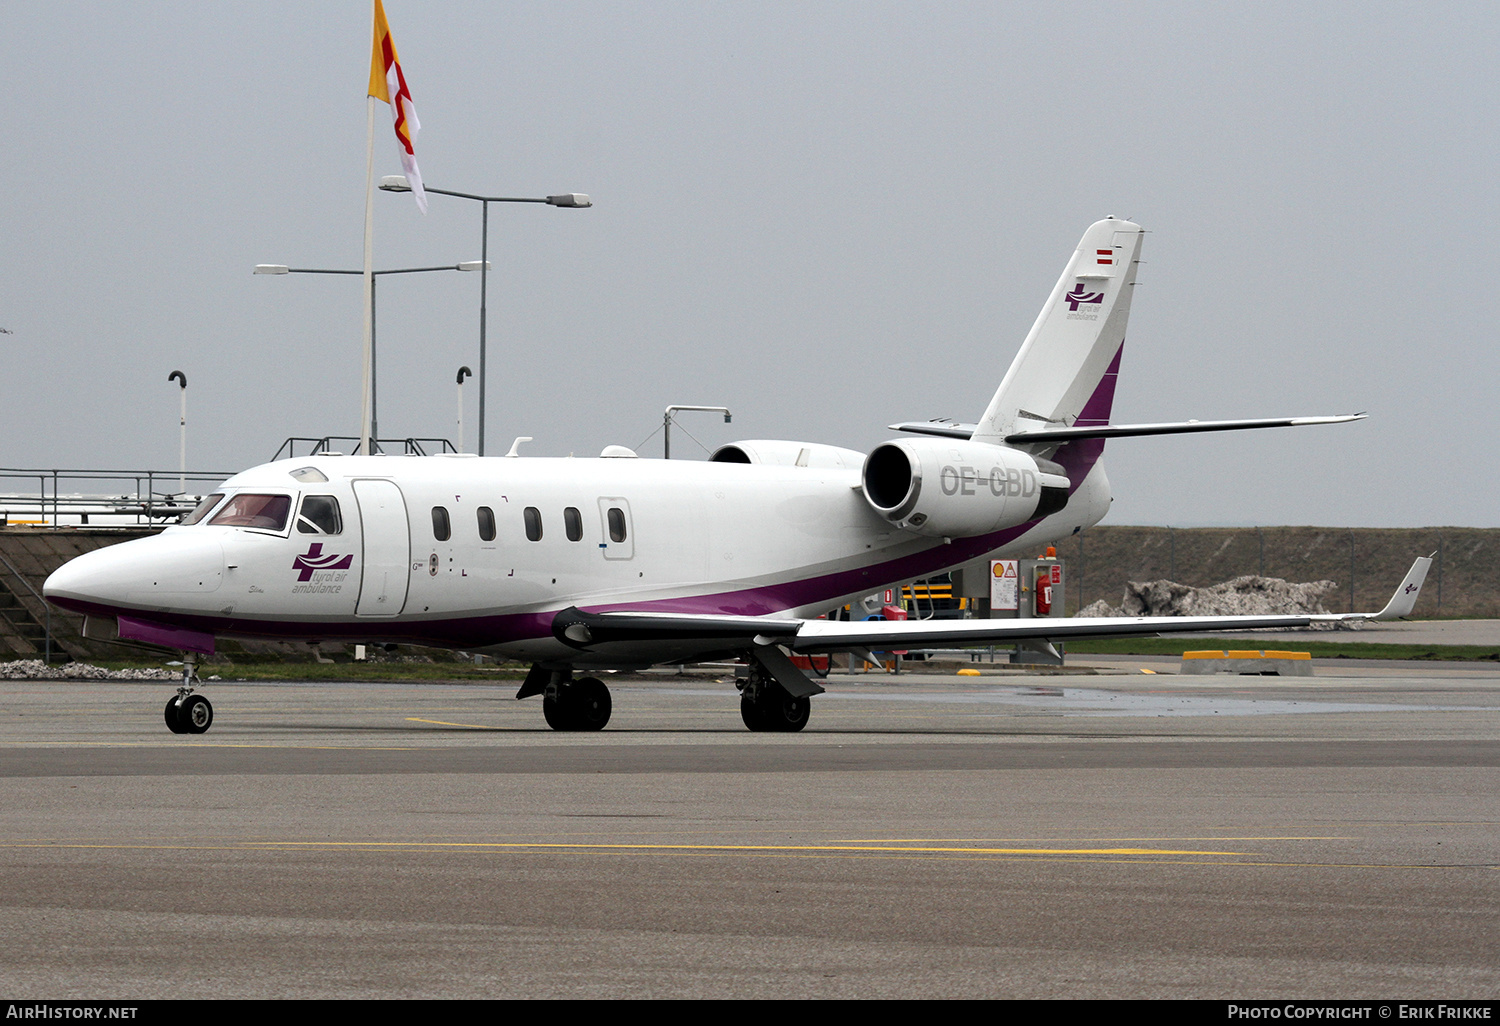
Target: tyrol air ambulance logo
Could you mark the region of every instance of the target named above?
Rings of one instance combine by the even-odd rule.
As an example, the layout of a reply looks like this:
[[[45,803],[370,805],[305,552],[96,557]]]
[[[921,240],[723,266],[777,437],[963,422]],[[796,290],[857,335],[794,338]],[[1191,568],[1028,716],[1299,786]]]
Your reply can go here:
[[[1064,299],[1070,307],[1070,312],[1065,315],[1068,320],[1098,320],[1099,305],[1103,303],[1105,293],[1101,290],[1096,292],[1092,291],[1082,282],[1078,282],[1071,291],[1064,294]],[[1080,306],[1085,308],[1080,311]]]
[[[292,569],[299,571],[298,584],[293,587],[293,592],[339,593],[353,561],[353,555],[324,554],[322,543],[313,542],[306,553],[296,556]]]
[[[1073,290],[1065,294],[1064,299],[1069,303],[1071,311],[1077,313],[1081,304],[1092,305],[1102,304],[1104,297],[1103,291],[1089,293],[1082,281],[1075,285]]]

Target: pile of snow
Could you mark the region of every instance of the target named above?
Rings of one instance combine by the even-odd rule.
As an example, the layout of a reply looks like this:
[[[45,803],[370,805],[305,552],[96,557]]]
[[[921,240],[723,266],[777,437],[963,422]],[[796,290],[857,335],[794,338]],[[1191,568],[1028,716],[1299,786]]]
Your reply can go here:
[[[110,680],[179,680],[180,674],[165,669],[153,668],[110,670],[89,664],[73,662],[49,665],[40,660],[32,659],[0,663],[0,679],[87,679]]]
[[[1079,611],[1081,617],[1272,615],[1327,614],[1324,599],[1339,588],[1336,582],[1327,580],[1303,583],[1292,583],[1282,579],[1247,575],[1217,585],[1196,588],[1170,581],[1128,582],[1121,607],[1113,607],[1102,599]],[[1335,629],[1335,624],[1314,624],[1311,629]]]

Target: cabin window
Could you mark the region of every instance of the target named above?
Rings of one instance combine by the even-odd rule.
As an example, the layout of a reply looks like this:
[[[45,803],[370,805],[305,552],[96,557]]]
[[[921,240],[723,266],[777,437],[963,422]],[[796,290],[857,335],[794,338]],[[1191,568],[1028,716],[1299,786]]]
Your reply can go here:
[[[449,516],[447,509],[441,506],[434,506],[431,511],[434,537],[439,542],[448,541],[451,535],[451,528]]]
[[[533,542],[540,541],[543,535],[542,521],[539,510],[535,507],[526,507],[524,511],[525,532],[528,539]]]
[[[291,508],[291,500],[289,495],[242,493],[231,497],[209,523],[214,526],[234,526],[276,531],[284,531]]]
[[[342,529],[340,506],[336,497],[329,495],[310,495],[304,497],[296,522],[297,532],[306,534],[339,535]]]
[[[623,510],[617,507],[610,507],[607,513],[607,518],[609,533],[612,541],[619,543],[624,542],[627,536],[626,529],[626,520]]]
[[[579,509],[572,507],[567,507],[564,511],[565,532],[568,540],[572,542],[581,541],[583,532],[582,518]]]
[[[496,536],[496,523],[493,511],[490,507],[482,506],[477,509],[477,516],[479,535],[482,541],[493,541]]]
[[[196,508],[186,515],[180,522],[183,526],[197,524],[213,510],[224,497],[224,493],[216,493],[203,498]]]

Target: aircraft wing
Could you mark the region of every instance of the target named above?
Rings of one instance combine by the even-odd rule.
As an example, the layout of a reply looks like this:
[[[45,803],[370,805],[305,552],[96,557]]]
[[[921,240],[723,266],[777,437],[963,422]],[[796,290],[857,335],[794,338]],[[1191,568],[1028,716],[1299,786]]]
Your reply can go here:
[[[897,648],[952,647],[1021,641],[1156,635],[1172,633],[1306,627],[1314,623],[1397,619],[1411,613],[1431,564],[1431,557],[1418,557],[1385,608],[1376,613],[1245,616],[1197,616],[886,621],[803,620],[783,617],[729,616],[621,611],[590,613],[574,608],[562,611],[554,620],[553,635],[578,649],[619,642],[705,642],[721,647],[782,645],[797,653],[818,653],[867,648]]]

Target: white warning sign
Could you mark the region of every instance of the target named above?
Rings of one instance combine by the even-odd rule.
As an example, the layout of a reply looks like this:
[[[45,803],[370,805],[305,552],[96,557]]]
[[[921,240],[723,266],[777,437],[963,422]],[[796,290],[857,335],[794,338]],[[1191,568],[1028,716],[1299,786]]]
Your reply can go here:
[[[991,560],[990,601],[992,611],[1014,611],[1019,609],[1019,583],[1018,560]]]

